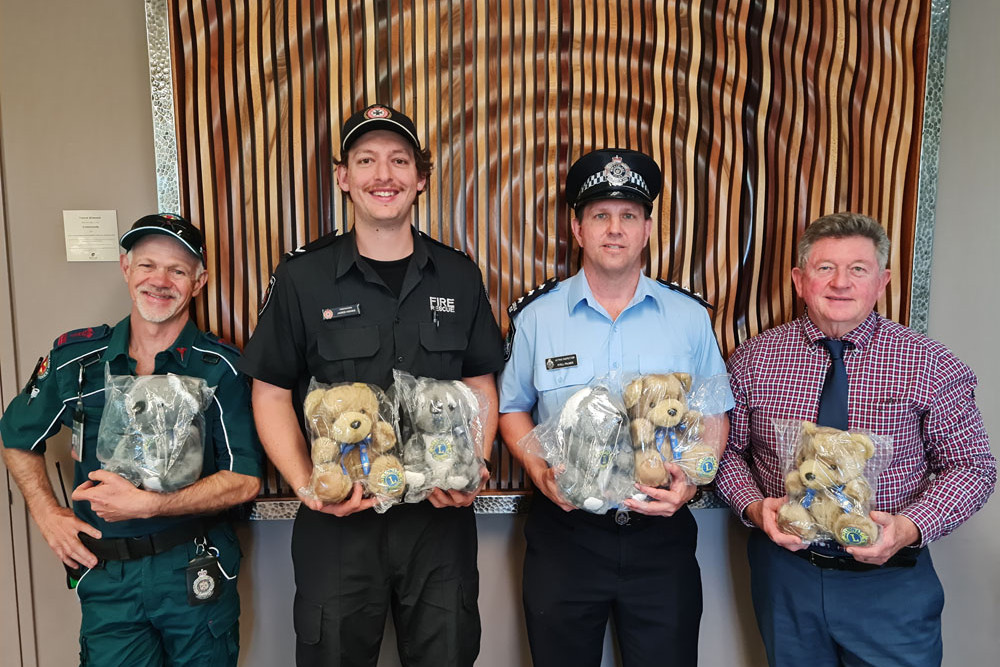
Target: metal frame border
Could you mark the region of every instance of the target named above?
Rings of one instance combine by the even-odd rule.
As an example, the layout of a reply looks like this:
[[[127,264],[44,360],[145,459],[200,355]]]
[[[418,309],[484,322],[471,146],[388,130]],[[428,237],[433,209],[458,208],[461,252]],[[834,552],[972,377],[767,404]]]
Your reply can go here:
[[[910,327],[921,332],[927,332],[938,176],[938,163],[950,6],[950,0],[931,0],[931,28],[928,43],[928,56],[918,182],[917,205],[910,303]],[[167,0],[144,0],[149,60],[158,202],[159,210],[180,212],[179,176],[169,39],[169,19],[167,13]],[[515,514],[524,510],[529,495],[486,495],[476,498],[475,511],[481,514]],[[249,518],[262,520],[293,518],[299,501],[275,501],[261,500],[253,503]],[[725,506],[714,494],[709,493],[691,507],[698,508]]]

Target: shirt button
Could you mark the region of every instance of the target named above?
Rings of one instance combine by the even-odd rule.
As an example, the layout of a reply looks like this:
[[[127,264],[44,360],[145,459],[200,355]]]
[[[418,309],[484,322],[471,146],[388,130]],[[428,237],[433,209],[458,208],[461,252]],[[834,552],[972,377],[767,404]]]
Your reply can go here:
[[[613,368],[616,369],[620,366],[619,365],[617,362],[614,362],[612,365]]]
[[[404,361],[404,357],[401,355],[400,357],[399,355],[396,359],[397,362],[401,363]]]

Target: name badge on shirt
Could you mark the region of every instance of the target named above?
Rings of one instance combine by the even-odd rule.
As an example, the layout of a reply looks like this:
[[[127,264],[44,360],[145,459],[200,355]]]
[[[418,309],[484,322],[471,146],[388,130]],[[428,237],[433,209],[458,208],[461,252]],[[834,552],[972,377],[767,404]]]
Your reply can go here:
[[[578,364],[577,355],[573,354],[558,356],[545,359],[545,366],[547,370],[554,370],[571,367],[576,367]]]
[[[331,320],[354,316],[359,316],[361,313],[360,303],[343,306],[333,308],[326,308],[322,310],[322,320]]]

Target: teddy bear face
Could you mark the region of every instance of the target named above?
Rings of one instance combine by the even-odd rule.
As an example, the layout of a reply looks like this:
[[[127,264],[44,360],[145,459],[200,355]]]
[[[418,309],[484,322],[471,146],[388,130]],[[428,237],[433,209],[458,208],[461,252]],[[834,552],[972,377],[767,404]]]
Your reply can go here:
[[[691,376],[685,373],[643,375],[629,384],[625,392],[625,403],[631,418],[644,418],[657,427],[673,427],[680,423],[688,409],[686,395],[691,387]]]
[[[874,448],[869,438],[861,433],[850,433],[827,427],[816,426],[808,422],[804,426],[802,442],[797,458],[798,468],[802,483],[808,488],[817,489],[840,486],[863,475],[866,461],[874,455]]]

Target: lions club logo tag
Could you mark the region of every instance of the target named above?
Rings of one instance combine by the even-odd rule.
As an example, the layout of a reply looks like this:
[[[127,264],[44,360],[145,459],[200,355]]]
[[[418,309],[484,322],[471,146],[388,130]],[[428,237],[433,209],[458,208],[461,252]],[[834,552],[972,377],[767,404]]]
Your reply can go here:
[[[432,458],[437,461],[443,461],[451,457],[453,446],[449,439],[445,438],[435,438],[430,443],[428,450]]]
[[[390,493],[401,489],[403,482],[403,477],[399,470],[395,468],[388,468],[380,473],[378,481],[380,486]]]

